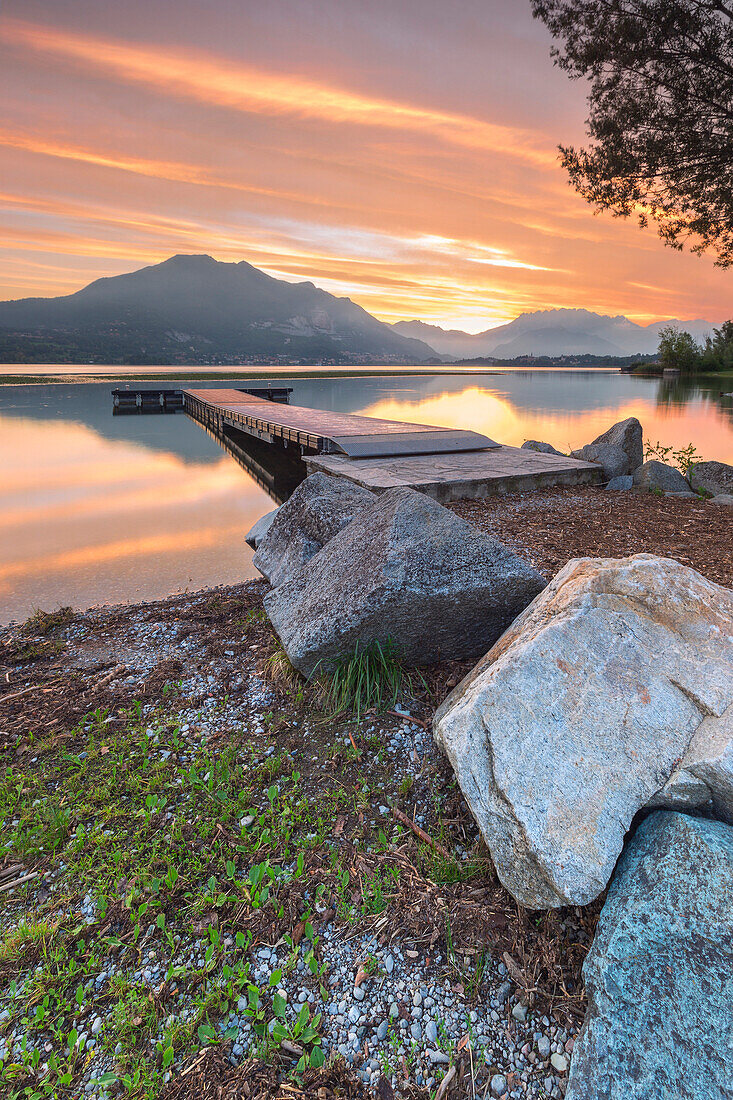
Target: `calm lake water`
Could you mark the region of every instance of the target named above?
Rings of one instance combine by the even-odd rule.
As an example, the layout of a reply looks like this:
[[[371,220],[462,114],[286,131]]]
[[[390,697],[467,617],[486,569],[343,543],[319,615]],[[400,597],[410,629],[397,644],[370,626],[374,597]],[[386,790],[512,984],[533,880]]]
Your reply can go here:
[[[115,382],[112,375],[107,382],[0,386],[0,622],[26,618],[36,608],[133,602],[223,583],[234,583],[255,575],[244,536],[254,520],[274,506],[266,492],[212,439],[185,415],[113,417],[110,391]],[[294,373],[292,403],[338,411],[472,429],[514,446],[529,438],[547,440],[563,450],[585,444],[619,419],[636,415],[644,425],[645,439],[682,447],[692,442],[704,458],[733,462],[733,399],[723,393],[733,389],[733,380],[692,385],[629,377],[606,371],[506,370],[488,373],[310,379]],[[226,387],[247,385],[244,380],[221,382]]]

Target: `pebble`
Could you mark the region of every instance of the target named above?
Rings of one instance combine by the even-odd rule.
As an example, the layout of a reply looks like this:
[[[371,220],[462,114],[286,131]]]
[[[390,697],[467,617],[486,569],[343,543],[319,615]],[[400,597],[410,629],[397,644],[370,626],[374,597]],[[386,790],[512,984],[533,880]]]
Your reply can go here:
[[[490,1089],[493,1096],[498,1097],[503,1095],[507,1089],[507,1080],[502,1074],[496,1074],[491,1078],[490,1085]]]
[[[568,1065],[568,1061],[566,1057],[559,1053],[556,1052],[551,1055],[550,1061],[552,1065],[558,1072],[562,1073],[566,1072]]]
[[[450,1060],[448,1056],[443,1051],[430,1049],[427,1051],[428,1057],[432,1064],[449,1064]]]

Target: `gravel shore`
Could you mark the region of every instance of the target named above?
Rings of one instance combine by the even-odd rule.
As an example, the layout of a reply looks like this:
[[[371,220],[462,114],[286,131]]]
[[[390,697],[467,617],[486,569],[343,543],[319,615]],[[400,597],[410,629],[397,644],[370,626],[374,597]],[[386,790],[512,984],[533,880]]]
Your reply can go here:
[[[592,935],[596,912],[523,914],[498,883],[465,805],[428,729],[432,708],[466,669],[459,666],[426,672],[396,712],[353,717],[325,713],[314,688],[281,671],[278,647],[260,607],[264,585],[255,583],[145,605],[42,616],[0,633],[0,661],[7,701],[0,701],[5,859],[9,883],[33,875],[3,894],[4,922],[0,961],[0,1081],[13,1097],[32,1085],[42,1096],[187,1095],[185,1071],[212,1048],[245,1077],[255,1056],[295,1082],[303,1096],[333,1095],[321,1076],[341,1058],[344,1079],[369,1093],[432,1097],[447,1072],[453,1072],[458,1096],[561,1097],[584,1005],[579,970]],[[399,814],[428,834],[424,842]]]

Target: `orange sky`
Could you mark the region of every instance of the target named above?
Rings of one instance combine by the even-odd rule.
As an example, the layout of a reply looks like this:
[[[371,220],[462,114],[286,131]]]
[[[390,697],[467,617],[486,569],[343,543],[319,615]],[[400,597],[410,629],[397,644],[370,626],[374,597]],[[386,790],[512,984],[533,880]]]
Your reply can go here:
[[[645,322],[665,317],[721,319],[729,315],[733,275],[714,268],[712,260],[666,250],[651,230],[593,213],[569,188],[555,156],[558,141],[580,141],[586,109],[583,88],[552,68],[546,30],[531,19],[529,0],[388,0],[207,0],[125,0],[124,5],[81,0],[5,0],[0,24],[0,299],[71,292],[97,277],[129,271],[177,252],[207,252],[223,260],[245,259],[278,277],[312,280],[329,291],[349,296],[383,319],[412,318],[475,331],[510,319],[523,310],[576,305]]]

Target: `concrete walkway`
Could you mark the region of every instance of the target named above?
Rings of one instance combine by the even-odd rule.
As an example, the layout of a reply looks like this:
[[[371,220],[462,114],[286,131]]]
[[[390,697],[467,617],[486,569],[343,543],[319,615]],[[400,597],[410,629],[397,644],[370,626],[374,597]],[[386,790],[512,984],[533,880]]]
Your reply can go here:
[[[498,446],[493,449],[448,455],[438,454],[395,457],[351,459],[343,456],[321,455],[303,457],[310,474],[318,470],[334,475],[339,475],[375,492],[402,486],[415,489],[443,503],[463,499],[473,499],[558,485],[595,484],[603,480],[601,467],[589,462],[507,446]]]

